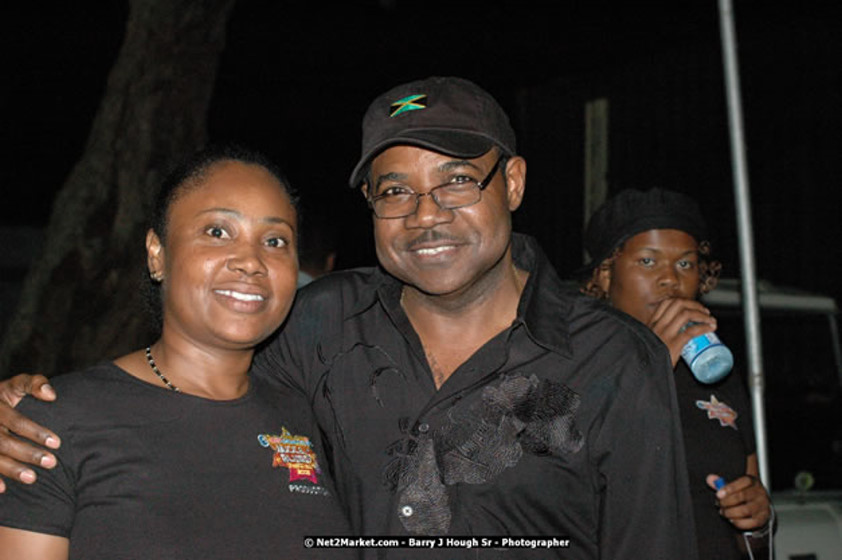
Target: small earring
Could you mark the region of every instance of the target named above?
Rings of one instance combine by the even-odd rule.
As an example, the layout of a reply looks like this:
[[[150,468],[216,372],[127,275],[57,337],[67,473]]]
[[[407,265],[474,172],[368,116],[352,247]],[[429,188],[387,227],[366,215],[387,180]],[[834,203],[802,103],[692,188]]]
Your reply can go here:
[[[163,273],[159,271],[154,271],[150,272],[150,279],[155,282],[159,283],[163,281]]]

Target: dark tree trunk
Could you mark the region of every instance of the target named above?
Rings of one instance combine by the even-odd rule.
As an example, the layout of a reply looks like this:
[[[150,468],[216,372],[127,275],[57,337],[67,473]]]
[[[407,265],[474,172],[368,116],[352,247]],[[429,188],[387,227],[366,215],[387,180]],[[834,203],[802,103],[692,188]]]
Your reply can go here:
[[[71,172],[54,203],[43,252],[29,272],[16,313],[10,323],[0,353],[0,372],[7,374],[26,371],[52,375],[131,351],[150,342],[149,321],[144,309],[141,287],[145,272],[144,223],[162,176],[174,160],[206,143],[207,115],[227,23],[235,0],[131,0],[125,40],[114,64],[82,158]]]

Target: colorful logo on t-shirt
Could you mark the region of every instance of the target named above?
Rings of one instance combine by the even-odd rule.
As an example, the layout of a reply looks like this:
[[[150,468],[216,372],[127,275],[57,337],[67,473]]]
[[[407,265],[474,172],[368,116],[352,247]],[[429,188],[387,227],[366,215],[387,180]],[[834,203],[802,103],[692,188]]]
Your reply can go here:
[[[282,427],[281,435],[262,434],[258,435],[258,440],[261,446],[274,450],[272,468],[282,467],[289,470],[290,483],[297,480],[308,480],[314,484],[318,484],[317,474],[321,472],[312,444],[307,436],[292,435],[287,429]]]
[[[736,421],[738,415],[736,411],[725,403],[719,401],[712,393],[710,401],[696,400],[696,406],[701,409],[707,411],[707,415],[709,419],[714,419],[719,421],[722,427],[729,426],[737,430]]]

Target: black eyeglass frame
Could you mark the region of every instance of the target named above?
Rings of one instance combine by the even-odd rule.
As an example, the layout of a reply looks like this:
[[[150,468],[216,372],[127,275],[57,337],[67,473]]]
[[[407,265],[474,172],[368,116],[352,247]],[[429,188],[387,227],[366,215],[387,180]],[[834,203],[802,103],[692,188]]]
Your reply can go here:
[[[377,219],[398,219],[407,217],[416,213],[418,209],[420,198],[426,196],[430,196],[439,208],[443,210],[453,210],[472,206],[480,202],[482,198],[482,193],[490,183],[500,166],[501,162],[508,159],[505,155],[500,155],[486,176],[486,177],[476,183],[479,190],[479,196],[476,201],[470,203],[449,207],[443,207],[434,193],[440,189],[451,186],[453,182],[447,182],[437,186],[424,193],[417,193],[411,191],[415,196],[415,203],[411,212],[397,216],[382,216],[378,215],[374,205],[379,200],[390,195],[385,194],[372,197],[367,199],[368,204]]]

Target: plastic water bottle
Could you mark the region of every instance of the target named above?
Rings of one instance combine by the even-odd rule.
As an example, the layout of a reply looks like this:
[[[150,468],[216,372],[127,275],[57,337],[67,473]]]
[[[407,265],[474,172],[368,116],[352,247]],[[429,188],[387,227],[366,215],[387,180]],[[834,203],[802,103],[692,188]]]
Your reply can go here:
[[[682,350],[681,355],[698,381],[708,384],[714,383],[722,379],[729,374],[733,366],[733,356],[728,347],[723,344],[715,333],[711,332],[696,337],[690,340]]]

